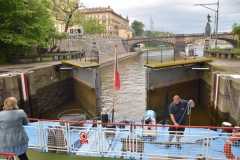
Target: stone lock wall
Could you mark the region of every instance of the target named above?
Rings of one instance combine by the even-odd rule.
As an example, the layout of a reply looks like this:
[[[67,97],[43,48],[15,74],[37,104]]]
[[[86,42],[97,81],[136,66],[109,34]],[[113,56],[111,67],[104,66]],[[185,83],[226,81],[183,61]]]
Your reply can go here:
[[[3,74],[5,75],[0,75],[0,112],[3,109],[4,101],[7,97],[14,96],[18,101],[19,104],[20,102],[20,95],[19,88],[18,79],[17,75],[7,74]],[[21,103],[19,107],[20,109],[21,107]]]
[[[240,124],[240,79],[236,78],[230,77],[230,86],[234,108],[231,103],[229,92],[227,87],[226,78],[230,76],[231,75],[230,73],[218,72],[214,72],[202,71],[201,74],[201,103],[205,108],[212,118],[211,121],[211,125],[221,125],[222,122],[227,121],[228,121],[235,125]],[[220,74],[218,89],[217,93],[218,91],[217,105],[215,108],[214,104],[214,100],[213,96],[214,90],[214,75],[216,74]]]
[[[23,100],[23,91],[21,87],[21,79],[19,73],[17,72],[0,75],[0,110],[2,110],[4,100],[8,97],[14,96],[18,100],[18,104],[19,108],[24,110],[29,117],[39,118],[43,118],[47,114],[53,111],[58,106],[67,102],[73,100],[73,81],[71,71],[67,70],[61,70],[57,71],[55,66],[50,66],[48,67],[44,67],[35,69],[31,71],[25,71],[27,78],[27,83],[29,95],[28,100]]]
[[[60,105],[65,103],[73,99],[73,83],[71,71],[67,70],[57,70],[55,66],[50,66],[48,67],[40,68],[33,70],[34,72],[36,91],[36,99],[38,111],[38,117],[43,119],[44,115],[45,115],[53,111]]]

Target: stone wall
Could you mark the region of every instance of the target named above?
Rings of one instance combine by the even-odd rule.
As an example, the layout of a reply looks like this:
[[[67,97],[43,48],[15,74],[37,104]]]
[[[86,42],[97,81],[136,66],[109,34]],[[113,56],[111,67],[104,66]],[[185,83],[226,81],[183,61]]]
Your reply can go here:
[[[36,99],[38,111],[38,115],[34,116],[35,117],[43,118],[44,116],[45,115],[51,112],[55,109],[60,105],[65,103],[73,99],[73,88],[72,75],[72,71],[66,70],[59,70],[54,66],[50,66],[48,67],[44,67],[32,70],[34,71],[34,72],[36,91]]]
[[[231,73],[223,72],[216,72],[202,71],[201,74],[201,103],[212,117],[211,122],[212,125],[220,125],[224,121],[228,121],[235,125],[240,123],[240,79],[231,77]],[[217,107],[214,107],[213,93],[214,91],[214,75],[216,74],[220,74],[218,89]],[[230,76],[230,85],[231,93],[232,94],[234,107],[232,105],[230,99],[229,92],[227,87],[226,78]]]
[[[24,109],[28,117],[41,118],[46,114],[49,113],[55,109],[60,105],[72,100],[73,100],[73,83],[71,71],[67,70],[59,70],[54,66],[49,66],[47,67],[37,68],[30,71],[24,71],[27,76],[27,81],[28,91],[29,95],[27,100],[24,100],[23,95],[23,90],[21,86],[21,80],[19,72],[14,72],[0,75],[0,110],[2,110],[4,100],[8,97],[14,96],[18,101],[18,105],[20,109]]]
[[[7,97],[14,96],[18,101],[19,104],[20,100],[20,95],[19,88],[18,79],[17,75],[7,74],[3,74],[5,75],[0,75],[0,112],[3,108],[4,101]],[[19,107],[20,109],[21,107],[21,103]]]
[[[68,43],[69,45],[70,51],[85,51],[87,56],[89,56],[92,49],[93,48],[92,43],[92,42],[96,42],[96,48],[99,52],[99,56],[102,57],[106,57],[113,56],[114,52],[114,46],[117,45],[118,47],[118,54],[125,53],[126,53],[126,50],[122,42],[122,39],[106,39],[98,38],[100,39],[88,38],[84,38],[79,39],[75,38],[72,38],[68,40],[63,40],[61,43],[60,51],[68,51]]]
[[[73,100],[73,80],[72,78],[68,78],[63,80],[62,80],[47,86],[37,90],[37,102],[39,117],[42,118],[47,114],[51,113],[52,112],[59,106],[72,100]]]

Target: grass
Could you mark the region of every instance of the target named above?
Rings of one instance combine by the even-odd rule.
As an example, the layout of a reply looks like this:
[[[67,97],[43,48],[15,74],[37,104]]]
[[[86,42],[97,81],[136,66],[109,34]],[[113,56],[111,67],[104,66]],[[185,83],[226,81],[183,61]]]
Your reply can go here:
[[[51,57],[43,57],[43,61],[52,61],[54,59]],[[40,62],[40,57],[37,57],[37,61]]]
[[[95,157],[85,156],[69,155],[65,153],[55,153],[51,152],[45,153],[35,150],[28,150],[27,153],[28,158],[31,160],[77,160],[81,159],[88,160],[111,160],[114,158],[109,158]],[[120,159],[122,158],[117,158]],[[115,157],[114,159],[116,159]]]

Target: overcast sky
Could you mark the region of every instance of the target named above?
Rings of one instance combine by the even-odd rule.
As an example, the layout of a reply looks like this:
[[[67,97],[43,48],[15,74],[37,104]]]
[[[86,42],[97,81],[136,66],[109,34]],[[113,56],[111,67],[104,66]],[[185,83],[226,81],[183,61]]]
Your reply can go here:
[[[210,14],[212,23],[211,21],[212,30],[214,30],[215,16],[215,12],[201,6],[192,6],[195,4],[204,4],[217,3],[217,0],[154,0],[79,0],[84,3],[86,7],[105,7],[110,6],[116,13],[121,14],[124,18],[128,15],[130,22],[129,26],[134,20],[141,21],[145,26],[144,30],[150,30],[150,17],[152,17],[153,22],[154,26],[154,30],[159,31],[168,31],[172,33],[178,34],[187,33],[200,33],[204,32],[207,21],[207,14]],[[233,23],[237,23],[240,24],[240,0],[219,0],[219,13],[218,32],[231,31]],[[207,7],[217,10],[217,5],[208,5]]]

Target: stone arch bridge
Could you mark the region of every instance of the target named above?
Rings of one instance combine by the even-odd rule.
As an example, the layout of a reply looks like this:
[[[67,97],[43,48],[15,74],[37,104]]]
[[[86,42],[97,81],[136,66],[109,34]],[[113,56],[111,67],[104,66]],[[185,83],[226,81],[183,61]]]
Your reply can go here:
[[[159,41],[168,43],[174,47],[176,53],[180,52],[181,51],[185,52],[185,49],[186,45],[199,39],[204,39],[206,38],[206,34],[204,33],[199,33],[197,34],[179,34],[164,36],[145,37],[139,37],[133,38],[123,39],[123,44],[127,52],[131,52],[134,51],[134,47],[139,43],[153,41]],[[224,40],[228,42],[234,46],[235,48],[237,45],[237,37],[234,36],[228,32],[219,32],[217,36],[217,39],[220,40]],[[215,39],[216,35],[212,33],[211,38],[211,39]]]

